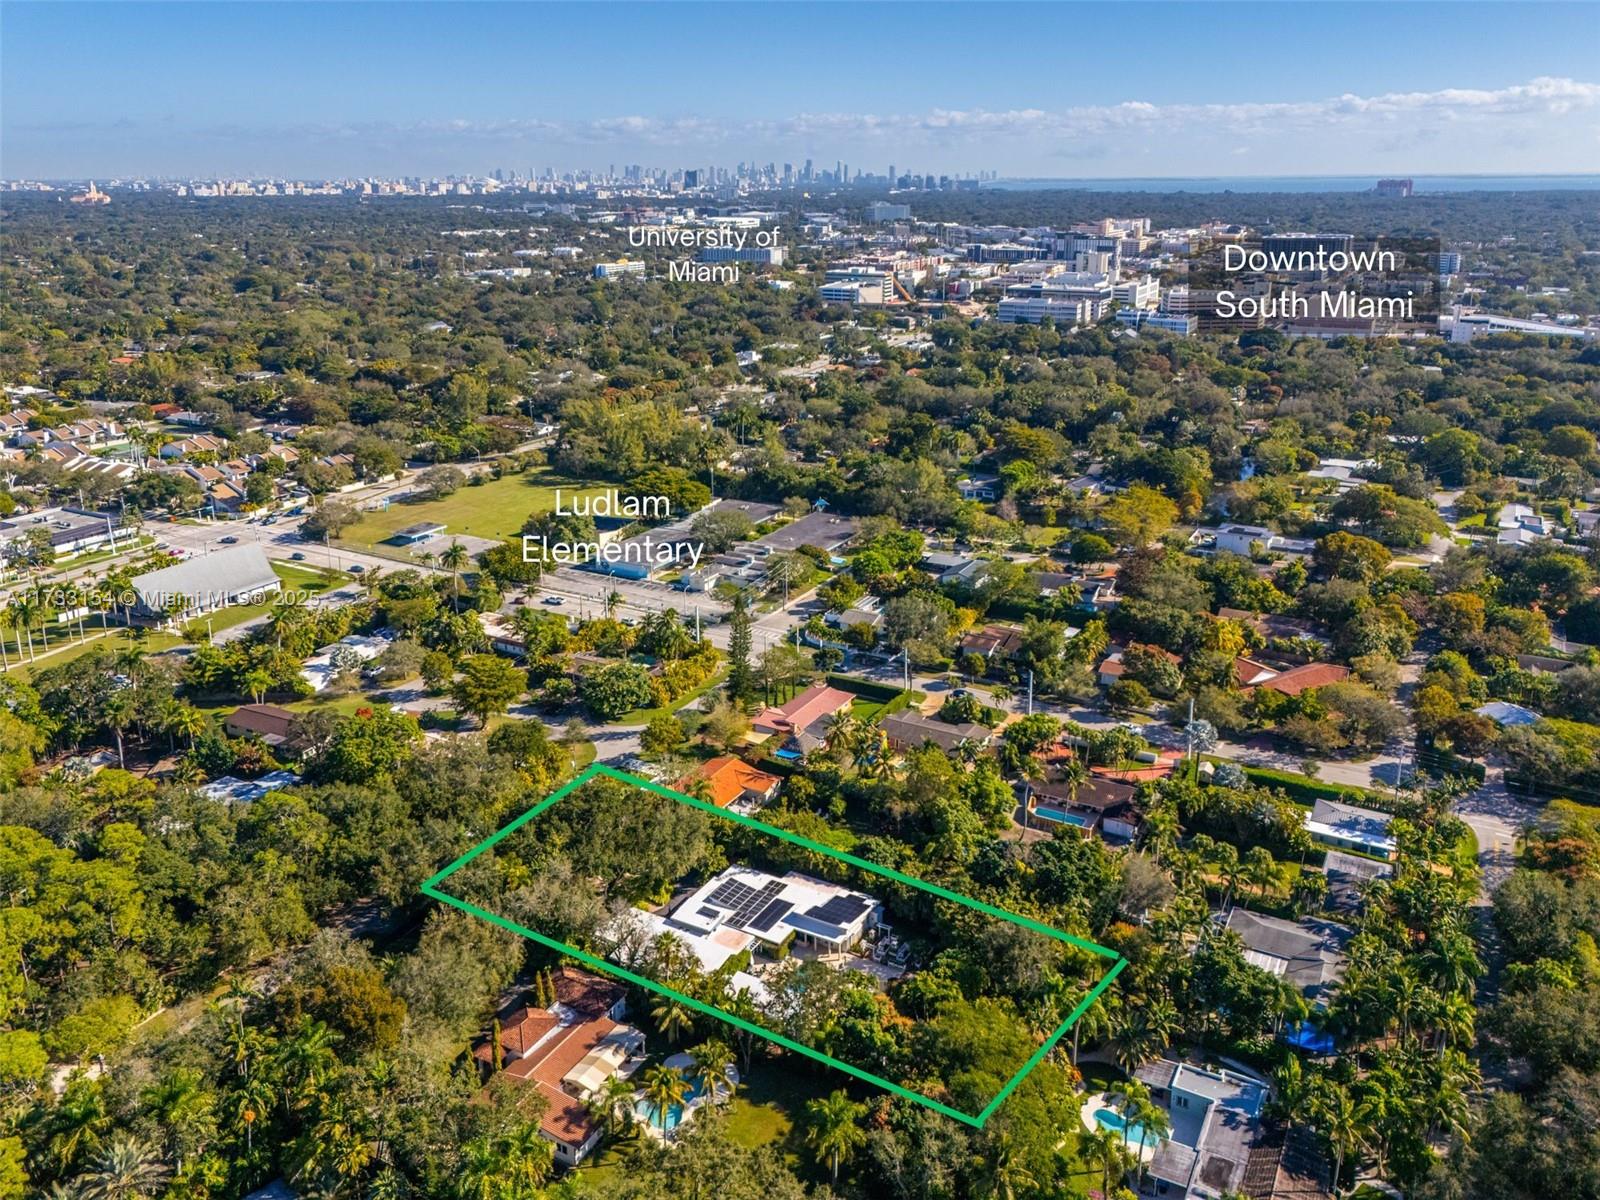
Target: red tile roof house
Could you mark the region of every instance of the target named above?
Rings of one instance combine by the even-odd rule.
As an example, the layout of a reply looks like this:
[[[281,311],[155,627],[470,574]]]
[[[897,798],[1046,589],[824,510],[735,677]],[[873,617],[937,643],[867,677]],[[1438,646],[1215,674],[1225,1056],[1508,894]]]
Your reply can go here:
[[[1022,641],[1022,630],[999,625],[987,625],[967,632],[960,641],[959,647],[961,654],[978,654],[988,660],[998,653],[1007,657],[1014,655],[1020,650]]]
[[[601,1131],[583,1102],[614,1074],[630,1077],[643,1065],[645,1035],[620,1021],[626,1010],[624,985],[565,965],[553,974],[556,1002],[546,1009],[525,1003],[502,1013],[499,1021],[502,1074],[536,1088],[546,1101],[539,1133],[554,1144],[554,1160],[562,1166],[574,1167],[600,1143]],[[472,1054],[486,1078],[495,1068],[491,1038],[476,1045]]]
[[[826,735],[826,721],[835,714],[850,707],[855,698],[850,692],[817,683],[781,705],[766,708],[752,720],[752,733],[762,739],[776,735],[796,739],[806,750],[814,747],[804,745],[807,740],[819,745]]]
[[[1342,681],[1351,674],[1348,668],[1334,664],[1315,662],[1293,668],[1263,682],[1258,686],[1270,689],[1294,698],[1305,691]]]
[[[759,808],[775,798],[782,784],[782,778],[752,766],[737,757],[724,755],[711,759],[681,780],[678,786],[682,790],[703,779],[709,784],[709,800],[719,807],[745,811]]]

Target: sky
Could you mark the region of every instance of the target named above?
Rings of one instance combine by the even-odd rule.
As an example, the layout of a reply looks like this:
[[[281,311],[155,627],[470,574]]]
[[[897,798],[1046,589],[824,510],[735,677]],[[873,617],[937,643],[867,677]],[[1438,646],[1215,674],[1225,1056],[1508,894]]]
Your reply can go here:
[[[24,3],[0,1],[0,175],[6,178],[430,176],[530,171],[814,161],[858,169],[1059,178],[1194,176],[1591,173],[1600,170],[1600,5],[1587,3],[935,4]]]

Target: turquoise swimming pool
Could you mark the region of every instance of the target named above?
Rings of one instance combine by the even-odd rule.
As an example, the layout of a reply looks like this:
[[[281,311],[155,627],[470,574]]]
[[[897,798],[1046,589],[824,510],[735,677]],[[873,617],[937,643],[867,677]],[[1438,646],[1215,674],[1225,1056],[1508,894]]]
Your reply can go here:
[[[1138,1147],[1142,1139],[1147,1146],[1156,1144],[1161,1140],[1158,1136],[1152,1135],[1142,1126],[1135,1122],[1129,1122],[1121,1114],[1110,1108],[1099,1108],[1093,1113],[1096,1123],[1103,1128],[1122,1134],[1126,1145]]]
[[[1088,822],[1082,817],[1056,808],[1036,804],[1034,811],[1036,815],[1053,822],[1069,824],[1081,828],[1087,827]]]
[[[703,1094],[703,1087],[699,1080],[694,1080],[688,1092],[684,1104],[671,1106],[666,1113],[665,1131],[669,1133],[675,1131],[681,1123],[686,1110],[692,1102]],[[656,1129],[663,1129],[658,1109],[653,1103],[646,1099],[641,1099],[636,1102],[634,1111],[640,1121]]]

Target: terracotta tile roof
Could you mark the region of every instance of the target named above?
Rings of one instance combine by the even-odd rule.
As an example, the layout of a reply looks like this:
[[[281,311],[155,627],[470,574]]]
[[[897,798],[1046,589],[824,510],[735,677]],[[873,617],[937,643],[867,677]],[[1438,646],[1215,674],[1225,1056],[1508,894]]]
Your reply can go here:
[[[705,779],[710,784],[710,799],[719,807],[726,807],[748,792],[765,795],[782,781],[779,777],[758,769],[734,756],[720,756],[705,763],[687,778],[691,782],[696,779]]]
[[[552,975],[557,1001],[579,1019],[564,1026],[554,1011],[522,1005],[501,1021],[501,1041],[505,1076],[535,1085],[547,1102],[540,1129],[548,1136],[577,1148],[592,1134],[594,1126],[582,1101],[564,1091],[561,1083],[574,1068],[616,1030],[627,1028],[606,1014],[626,993],[621,985],[566,966]],[[474,1059],[487,1065],[493,1060],[488,1040],[474,1047]]]
[[[1242,655],[1235,659],[1234,668],[1235,678],[1241,686],[1252,686],[1263,682],[1279,673],[1275,669],[1258,661]]]
[[[782,705],[769,707],[755,717],[753,727],[759,730],[770,729],[782,732],[802,732],[817,721],[849,706],[856,698],[850,693],[818,683],[807,689]]]
[[[1291,669],[1259,685],[1291,697],[1296,696],[1307,690],[1342,681],[1350,675],[1349,668],[1329,663],[1309,663]]]

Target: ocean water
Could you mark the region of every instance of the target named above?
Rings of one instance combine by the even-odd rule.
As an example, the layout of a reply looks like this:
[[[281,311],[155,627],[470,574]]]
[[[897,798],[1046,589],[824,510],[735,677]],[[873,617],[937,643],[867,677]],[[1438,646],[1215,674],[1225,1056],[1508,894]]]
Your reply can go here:
[[[1358,176],[1285,176],[1231,177],[1025,178],[996,180],[983,186],[1009,190],[1038,190],[1071,189],[1112,192],[1193,193],[1282,193],[1371,192],[1379,175]],[[1411,175],[1416,194],[1473,191],[1493,191],[1600,190],[1600,174],[1568,175]]]

